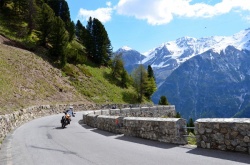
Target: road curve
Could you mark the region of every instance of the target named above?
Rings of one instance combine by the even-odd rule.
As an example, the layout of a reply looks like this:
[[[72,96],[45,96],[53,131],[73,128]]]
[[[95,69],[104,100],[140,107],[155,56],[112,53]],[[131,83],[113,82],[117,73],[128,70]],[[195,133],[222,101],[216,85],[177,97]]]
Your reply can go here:
[[[2,144],[2,148],[0,151],[0,165],[84,165],[185,165],[212,165],[233,165],[250,164],[250,155],[241,153],[226,152],[214,150],[199,149],[193,147],[176,145],[163,143],[132,137],[114,134],[89,127],[85,125],[81,125],[77,122],[82,118],[82,112],[77,112],[75,117],[70,125],[68,125],[66,129],[61,129],[60,125],[60,121],[62,114],[45,117],[33,120],[21,126],[8,135]]]

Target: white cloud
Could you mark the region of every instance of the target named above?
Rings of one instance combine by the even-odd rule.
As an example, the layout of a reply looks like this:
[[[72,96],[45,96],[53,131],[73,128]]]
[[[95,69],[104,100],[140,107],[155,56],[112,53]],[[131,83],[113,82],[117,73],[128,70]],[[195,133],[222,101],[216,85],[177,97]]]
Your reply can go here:
[[[113,6],[111,5],[113,4],[109,1],[105,3],[107,4],[106,5],[109,7]]]
[[[83,21],[88,21],[89,17],[96,18],[103,23],[107,22],[111,20],[111,16],[113,11],[113,8],[111,8],[111,2],[108,2],[106,3],[107,7],[105,8],[99,8],[95,10],[89,10],[83,9],[81,8],[78,13],[78,19],[82,20]]]
[[[115,8],[119,14],[123,15],[132,16],[139,19],[147,20],[148,23],[154,25],[166,24],[170,22],[175,16],[184,17],[199,17],[203,18],[212,17],[219,15],[228,13],[235,10],[239,10],[250,11],[250,0],[223,0],[213,5],[206,4],[204,0],[204,3],[191,4],[192,0],[120,0],[118,4]]]

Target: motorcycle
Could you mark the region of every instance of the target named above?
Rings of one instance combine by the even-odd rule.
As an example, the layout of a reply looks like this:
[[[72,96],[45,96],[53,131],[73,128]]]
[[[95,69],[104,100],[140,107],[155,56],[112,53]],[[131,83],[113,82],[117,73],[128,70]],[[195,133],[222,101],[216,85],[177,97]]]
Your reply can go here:
[[[71,119],[71,115],[69,113],[65,112],[64,111],[65,115],[62,117],[61,121],[61,125],[63,129],[64,127],[65,129],[66,125],[70,124]],[[74,114],[73,112],[73,118],[74,116],[75,112]]]

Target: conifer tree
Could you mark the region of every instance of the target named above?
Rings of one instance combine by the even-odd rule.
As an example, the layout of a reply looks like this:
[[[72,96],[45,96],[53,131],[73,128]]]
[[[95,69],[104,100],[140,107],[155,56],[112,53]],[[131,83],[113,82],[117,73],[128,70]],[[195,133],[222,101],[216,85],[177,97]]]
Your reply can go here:
[[[93,60],[94,60],[95,48],[95,44],[93,38],[93,24],[92,17],[90,17],[87,23],[86,30],[87,28],[86,41],[86,50],[89,58]]]
[[[35,21],[37,16],[38,10],[38,6],[36,4],[35,0],[28,0],[28,4],[29,6],[27,15],[27,19],[29,32],[28,31],[29,35],[31,33],[34,28],[35,30],[36,25],[36,21]]]
[[[151,66],[152,65],[148,65],[148,77],[151,78],[151,77],[154,78],[155,81],[155,78],[153,70]]]
[[[38,26],[39,34],[38,32],[39,40],[40,45],[45,46],[46,46],[48,39],[49,34],[50,34],[53,23],[55,18],[53,10],[46,4],[45,3],[42,5],[41,12],[39,15],[38,22]]]
[[[118,80],[120,77],[121,79],[122,72],[123,74],[124,66],[122,59],[122,54],[117,54],[119,55],[115,55],[114,59],[113,59],[111,67],[111,71],[112,77]]]
[[[148,76],[147,73],[146,69],[142,66],[144,65],[139,65],[139,67],[135,69],[132,73],[133,83],[133,85],[138,95],[138,101],[141,103],[143,101],[143,97],[145,90],[145,86],[147,79]]]
[[[82,31],[82,30],[84,27],[80,21],[81,20],[77,20],[77,22],[75,26],[75,33],[77,38],[80,39]]]
[[[72,41],[74,37],[75,32],[73,26],[74,28],[74,23],[75,22],[71,21],[70,17],[70,13],[69,9],[68,4],[65,0],[47,0],[47,4],[52,8],[55,14],[55,16],[59,16],[63,21],[65,25],[65,27],[69,34],[69,41]]]
[[[159,101],[158,104],[161,105],[169,105],[168,101],[166,97],[167,96],[161,96]]]
[[[150,65],[148,65],[148,68],[147,72],[148,78],[146,82],[145,83],[145,90],[144,94],[148,100],[149,99],[150,99],[152,95],[156,90],[157,88],[155,80],[153,71]]]
[[[120,82],[121,87],[123,88],[127,88],[129,86],[130,82],[131,81],[129,76],[127,72],[124,68],[124,65],[122,59],[122,54],[118,54],[117,56],[116,54],[112,61],[111,67],[111,71],[112,79],[113,77],[116,81]]]
[[[150,77],[148,77],[146,82],[145,83],[144,95],[145,95],[147,99],[150,99],[152,94],[156,91],[157,87],[156,88],[156,84],[153,77],[148,78]]]
[[[25,16],[28,8],[28,4],[27,0],[15,0],[13,1],[15,14],[20,18],[23,19],[22,17]]]
[[[87,47],[87,43],[89,39],[88,37],[90,37],[89,33],[86,28],[82,25],[82,23],[78,20],[76,24],[75,29],[76,35],[78,39],[83,45],[83,46]]]
[[[131,79],[126,70],[124,68],[121,74],[121,87],[124,88],[128,88],[129,84],[131,83]]]
[[[67,29],[69,36],[69,42],[70,42],[74,39],[75,35],[75,25],[73,21],[72,20],[69,24],[68,28]]]
[[[68,4],[65,0],[47,0],[47,4],[51,7],[55,14],[55,16],[59,16],[62,19],[66,26],[66,30],[69,25],[71,21],[70,16],[70,14]]]
[[[111,61],[112,51],[112,47],[107,33],[104,26],[103,25],[99,20],[95,18],[92,21],[92,18],[90,17],[86,28],[87,28],[88,33],[87,37],[86,46],[87,52],[89,56],[94,62],[100,66],[100,65],[109,66]]]
[[[52,29],[50,34],[49,37],[49,41],[52,47],[51,47],[49,51],[51,56],[52,60],[56,62],[59,61],[61,66],[64,66],[66,63],[66,52],[65,54],[67,43],[68,45],[68,34],[65,28],[64,23],[60,17],[56,17],[54,22],[53,23]]]

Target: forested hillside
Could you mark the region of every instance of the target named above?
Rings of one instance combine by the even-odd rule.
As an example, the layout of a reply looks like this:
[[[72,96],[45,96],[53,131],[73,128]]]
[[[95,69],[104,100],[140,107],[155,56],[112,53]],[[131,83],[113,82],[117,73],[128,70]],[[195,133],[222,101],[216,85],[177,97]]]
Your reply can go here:
[[[156,84],[145,68],[139,69],[143,74],[137,72],[133,75],[129,75],[124,68],[124,64],[120,56],[113,54],[112,45],[104,25],[98,19],[90,17],[85,27],[79,19],[75,24],[71,19],[68,5],[65,0],[0,0],[0,33],[2,39],[0,55],[0,68],[1,74],[0,85],[1,91],[0,96],[2,109],[16,108],[34,104],[57,102],[72,102],[85,101],[89,103],[103,103],[107,104],[126,103],[133,103],[150,102],[151,96],[156,89]]]

